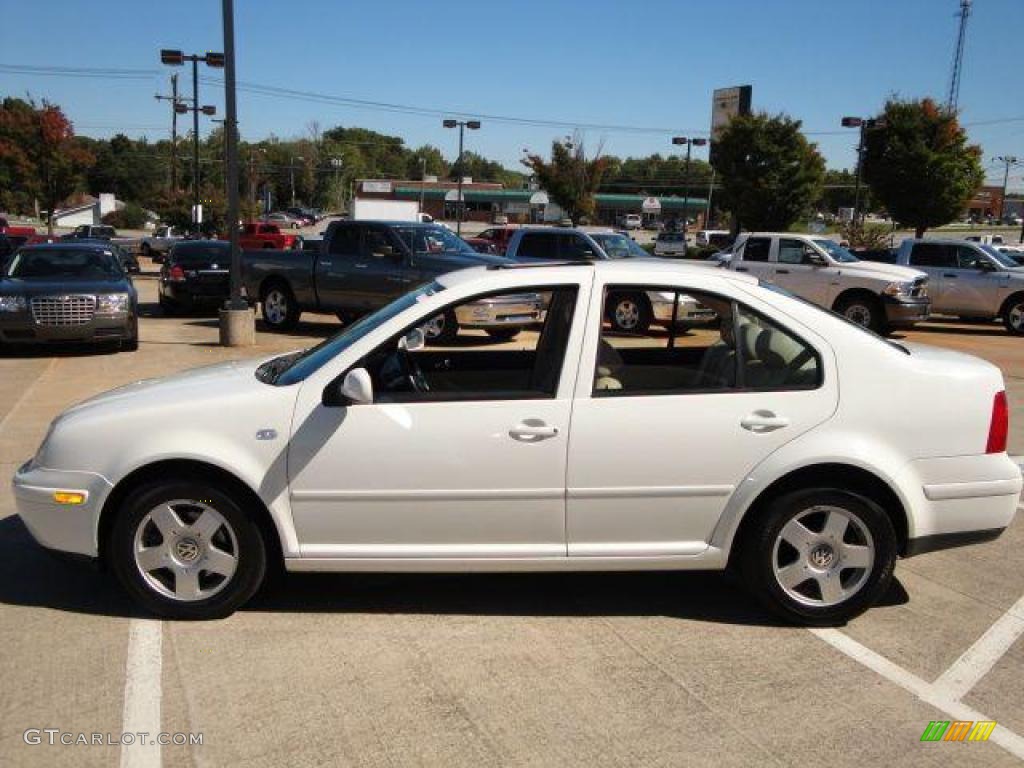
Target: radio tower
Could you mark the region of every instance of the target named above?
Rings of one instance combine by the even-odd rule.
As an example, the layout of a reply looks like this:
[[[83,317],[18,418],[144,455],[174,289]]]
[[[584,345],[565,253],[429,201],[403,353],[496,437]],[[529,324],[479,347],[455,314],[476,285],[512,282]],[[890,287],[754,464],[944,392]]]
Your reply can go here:
[[[966,30],[973,0],[960,0],[961,9],[958,15],[960,19],[957,43],[953,63],[947,102],[947,108],[952,114],[957,111],[964,51],[966,38]]]

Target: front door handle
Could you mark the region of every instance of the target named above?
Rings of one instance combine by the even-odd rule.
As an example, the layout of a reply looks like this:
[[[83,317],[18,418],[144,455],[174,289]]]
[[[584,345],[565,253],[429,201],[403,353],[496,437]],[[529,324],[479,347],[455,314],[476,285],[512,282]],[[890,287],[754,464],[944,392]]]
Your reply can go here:
[[[791,421],[786,417],[777,415],[773,412],[768,410],[757,410],[741,419],[740,424],[743,428],[755,433],[766,433],[787,427]]]
[[[959,275],[952,273],[945,273],[942,275],[944,278],[953,279],[957,279]]]
[[[776,274],[790,274],[790,271],[787,269],[776,269]]]
[[[537,442],[557,436],[559,432],[558,428],[547,424],[541,420],[537,419],[526,419],[509,430],[509,436],[516,440],[523,442]]]

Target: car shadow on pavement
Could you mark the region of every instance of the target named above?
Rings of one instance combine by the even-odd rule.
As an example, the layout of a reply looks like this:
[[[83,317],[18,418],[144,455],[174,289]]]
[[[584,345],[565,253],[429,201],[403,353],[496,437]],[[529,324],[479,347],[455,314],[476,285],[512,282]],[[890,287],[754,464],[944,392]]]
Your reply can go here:
[[[597,573],[437,574],[281,574],[271,577],[268,584],[241,610],[245,612],[510,616],[656,616],[723,624],[754,626],[786,626],[754,601],[730,576],[712,572]],[[0,519],[0,603],[114,617],[143,616],[110,573],[55,556],[38,546],[16,514]],[[879,605],[901,605],[910,600],[903,586],[896,580]]]
[[[935,334],[954,334],[962,336],[986,336],[1009,337],[1009,335],[1002,325],[976,323],[966,324],[962,321],[952,321],[947,325],[933,320],[926,324],[919,324],[914,327],[914,331]]]
[[[99,342],[95,343],[72,343],[52,344],[46,343],[0,344],[0,358],[67,358],[117,354],[120,350],[117,342]]]

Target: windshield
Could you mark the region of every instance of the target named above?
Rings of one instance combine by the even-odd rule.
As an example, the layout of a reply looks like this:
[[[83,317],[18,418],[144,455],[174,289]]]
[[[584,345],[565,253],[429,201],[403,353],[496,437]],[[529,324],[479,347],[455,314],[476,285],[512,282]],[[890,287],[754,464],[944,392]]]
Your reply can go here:
[[[858,261],[857,257],[845,248],[841,246],[834,241],[827,239],[815,239],[813,242],[828,253],[835,261],[842,263],[850,263]]]
[[[365,316],[335,335],[315,346],[303,351],[281,356],[264,363],[256,372],[257,378],[266,383],[281,386],[285,386],[301,382],[325,364],[363,337],[418,302],[443,290],[443,286],[434,281],[402,296],[374,313]]]
[[[471,246],[446,228],[438,226],[422,226],[418,227],[408,226],[394,229],[414,254],[431,254],[447,252],[465,253],[475,255],[476,253]]]
[[[119,263],[111,251],[84,250],[80,251],[61,249],[44,249],[40,250],[19,251],[10,262],[6,275],[11,278],[28,279],[102,279],[122,276],[123,272]]]
[[[1003,267],[1012,269],[1020,266],[1018,262],[992,245],[981,245],[980,247],[983,251],[994,259],[997,263]]]
[[[600,245],[610,259],[633,258],[637,257],[646,258],[650,256],[645,250],[629,237],[619,234],[603,234],[599,233],[590,235]]]

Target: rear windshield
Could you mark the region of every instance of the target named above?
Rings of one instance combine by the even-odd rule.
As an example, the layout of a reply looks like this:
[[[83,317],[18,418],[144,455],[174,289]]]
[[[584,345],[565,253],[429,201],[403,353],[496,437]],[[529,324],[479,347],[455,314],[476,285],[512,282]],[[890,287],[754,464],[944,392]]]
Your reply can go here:
[[[114,228],[110,227],[99,226],[93,228],[92,231],[93,236],[100,237],[114,237],[116,233],[115,232]]]
[[[184,266],[206,266],[212,263],[217,263],[226,267],[230,260],[230,248],[211,243],[204,244],[196,243],[176,245],[171,251],[170,260],[174,263]]]
[[[6,273],[8,277],[24,279],[50,279],[57,278],[80,279],[101,279],[123,276],[123,271],[119,262],[111,251],[86,250],[80,251],[64,249],[42,249],[40,250],[20,250],[11,260]]]

